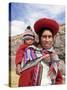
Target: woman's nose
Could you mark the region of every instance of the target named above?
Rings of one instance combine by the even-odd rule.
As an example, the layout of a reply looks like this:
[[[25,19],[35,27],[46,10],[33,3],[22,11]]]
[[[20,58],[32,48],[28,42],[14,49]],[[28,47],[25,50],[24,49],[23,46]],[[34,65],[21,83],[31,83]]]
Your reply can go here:
[[[49,37],[46,37],[46,41],[49,41]]]

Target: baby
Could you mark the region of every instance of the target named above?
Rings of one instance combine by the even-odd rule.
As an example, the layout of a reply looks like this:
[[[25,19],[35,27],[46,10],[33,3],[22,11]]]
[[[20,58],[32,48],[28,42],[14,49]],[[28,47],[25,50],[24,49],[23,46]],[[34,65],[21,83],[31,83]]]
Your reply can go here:
[[[24,33],[23,34],[23,39],[24,43],[22,44],[21,44],[16,53],[16,57],[15,61],[16,65],[16,70],[17,74],[21,74],[20,73],[21,71],[21,67],[22,68],[25,61],[24,60],[24,52],[26,48],[30,45],[32,45],[35,41],[35,35],[30,26],[27,26],[27,27]],[[19,72],[19,73],[18,73],[18,72]]]

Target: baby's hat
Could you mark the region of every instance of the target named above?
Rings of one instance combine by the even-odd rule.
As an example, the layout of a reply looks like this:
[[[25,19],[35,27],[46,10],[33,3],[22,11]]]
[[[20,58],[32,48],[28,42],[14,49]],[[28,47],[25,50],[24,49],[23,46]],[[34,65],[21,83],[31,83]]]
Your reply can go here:
[[[26,26],[28,27],[26,28],[24,33],[23,34],[23,40],[31,39],[35,39],[35,35],[34,32],[33,32],[31,27],[30,26]]]

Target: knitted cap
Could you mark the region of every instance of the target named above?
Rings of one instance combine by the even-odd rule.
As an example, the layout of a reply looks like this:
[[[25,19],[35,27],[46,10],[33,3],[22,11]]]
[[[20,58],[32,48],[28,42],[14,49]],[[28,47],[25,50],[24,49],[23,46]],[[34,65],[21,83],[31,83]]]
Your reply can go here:
[[[23,40],[32,39],[36,38],[35,37],[35,35],[30,26],[28,26],[23,34]]]

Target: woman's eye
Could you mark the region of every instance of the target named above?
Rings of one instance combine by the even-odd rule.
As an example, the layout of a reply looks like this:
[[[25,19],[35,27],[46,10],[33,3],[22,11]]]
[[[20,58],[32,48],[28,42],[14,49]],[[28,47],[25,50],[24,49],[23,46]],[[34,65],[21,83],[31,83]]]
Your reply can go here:
[[[49,37],[50,38],[52,38],[51,34]]]
[[[47,38],[47,36],[42,36],[43,38]]]
[[[51,36],[41,36],[44,38],[51,38],[53,36],[49,35]]]

